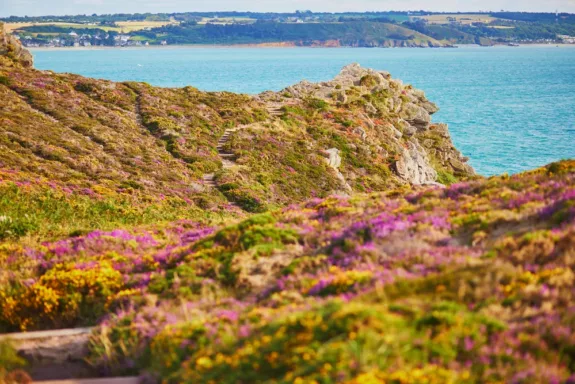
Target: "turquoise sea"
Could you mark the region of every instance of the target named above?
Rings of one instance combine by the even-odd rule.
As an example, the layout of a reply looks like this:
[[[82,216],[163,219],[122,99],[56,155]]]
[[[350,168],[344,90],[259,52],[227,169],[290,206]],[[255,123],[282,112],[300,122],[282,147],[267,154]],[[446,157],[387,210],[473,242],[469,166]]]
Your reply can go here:
[[[279,90],[303,79],[321,81],[331,79],[346,64],[357,62],[364,66],[390,71],[392,75],[423,90],[442,110],[434,116],[434,121],[448,123],[456,146],[471,159],[471,163],[480,174],[488,175],[519,172],[565,158],[575,158],[575,47],[534,46],[530,47],[461,47],[457,49],[371,49],[351,48],[321,49],[299,48],[199,48],[178,47],[76,50],[33,50],[37,68],[120,81],[127,80],[143,81],[154,85],[170,87],[191,85],[204,90],[223,90],[254,94],[266,90]]]

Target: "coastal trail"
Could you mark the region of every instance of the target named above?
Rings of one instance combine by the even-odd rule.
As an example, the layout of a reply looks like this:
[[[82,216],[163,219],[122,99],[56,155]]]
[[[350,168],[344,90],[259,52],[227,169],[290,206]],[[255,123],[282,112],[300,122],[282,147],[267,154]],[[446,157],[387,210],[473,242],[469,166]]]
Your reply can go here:
[[[244,124],[231,128],[227,128],[219,139],[217,145],[217,151],[222,163],[222,167],[224,170],[232,168],[237,165],[236,160],[236,154],[226,151],[226,146],[230,139],[231,135],[235,132],[253,125],[254,124]],[[272,122],[284,114],[283,107],[287,104],[283,103],[270,103],[265,107],[270,117],[267,122]],[[217,189],[218,185],[216,180],[215,173],[207,173],[202,176],[203,185],[212,189]],[[234,206],[239,207],[235,202],[229,202]]]

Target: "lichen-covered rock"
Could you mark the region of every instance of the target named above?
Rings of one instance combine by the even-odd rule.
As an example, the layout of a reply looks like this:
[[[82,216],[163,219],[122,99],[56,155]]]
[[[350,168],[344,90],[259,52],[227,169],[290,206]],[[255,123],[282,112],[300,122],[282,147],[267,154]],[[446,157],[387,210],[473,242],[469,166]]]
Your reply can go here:
[[[408,104],[404,104],[400,114],[401,117],[411,124],[418,127],[420,129],[426,129],[430,125],[431,121],[431,117],[428,111],[422,106],[411,103],[406,103]]]

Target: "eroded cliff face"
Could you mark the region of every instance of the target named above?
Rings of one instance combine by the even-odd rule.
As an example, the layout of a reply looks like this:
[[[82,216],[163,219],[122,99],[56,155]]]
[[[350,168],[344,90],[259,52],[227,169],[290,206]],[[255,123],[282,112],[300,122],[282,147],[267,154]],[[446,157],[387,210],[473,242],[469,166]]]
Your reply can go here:
[[[9,65],[10,63],[24,66],[25,67],[33,67],[33,57],[30,52],[23,48],[19,41],[11,35],[7,34],[2,23],[0,23],[0,64]]]

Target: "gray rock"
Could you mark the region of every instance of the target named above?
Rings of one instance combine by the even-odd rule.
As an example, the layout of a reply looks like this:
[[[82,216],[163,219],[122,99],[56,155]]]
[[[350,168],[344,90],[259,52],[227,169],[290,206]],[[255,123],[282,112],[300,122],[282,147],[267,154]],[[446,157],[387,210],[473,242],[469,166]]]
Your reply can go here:
[[[326,160],[329,166],[335,171],[337,179],[340,181],[340,184],[344,191],[335,191],[334,193],[342,195],[346,195],[352,191],[351,186],[347,182],[344,176],[339,170],[342,160],[340,155],[340,151],[336,148],[331,148],[322,152],[327,156]]]
[[[338,154],[340,153],[339,149],[335,148],[331,148],[329,149],[324,151],[324,154],[327,155],[327,161],[329,166],[337,170],[341,165],[342,160],[340,155]]]
[[[405,135],[410,137],[414,135],[417,131],[418,130],[414,127],[408,124],[406,128],[404,129],[404,133]]]
[[[367,138],[367,134],[365,130],[364,129],[360,127],[356,127],[353,132],[361,137],[362,141],[364,141],[365,142]]]
[[[420,185],[428,183],[435,182],[437,178],[437,172],[431,167],[427,153],[425,151],[417,141],[408,141],[408,148],[401,147],[401,156],[400,160],[396,162],[395,166],[398,176],[404,180],[416,185]]]
[[[417,132],[417,128],[411,125],[411,124],[404,120],[400,119],[399,122],[400,127],[403,134],[409,137],[413,136]]]
[[[405,120],[419,129],[427,129],[431,122],[431,118],[428,112],[422,107],[418,105],[411,103],[407,103],[403,105],[403,107],[400,116]]]
[[[376,114],[378,112],[377,108],[374,107],[371,103],[367,103],[365,106],[366,111],[371,114]]]
[[[403,137],[403,133],[396,128],[392,125],[390,123],[389,127],[393,135],[396,139],[401,139]]]
[[[448,126],[447,124],[436,124],[438,125],[434,125],[433,130],[442,136],[442,137],[447,139],[451,137],[450,136]]]

